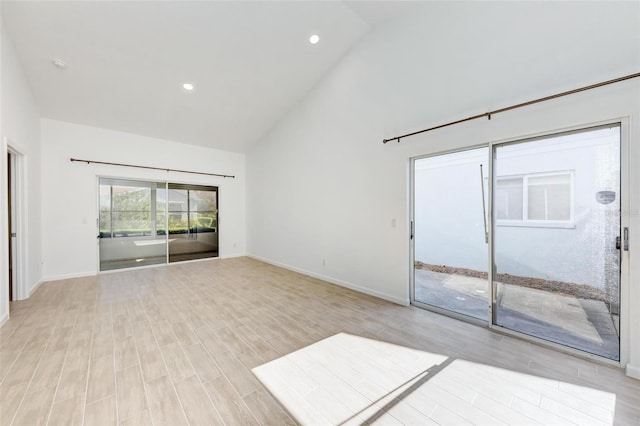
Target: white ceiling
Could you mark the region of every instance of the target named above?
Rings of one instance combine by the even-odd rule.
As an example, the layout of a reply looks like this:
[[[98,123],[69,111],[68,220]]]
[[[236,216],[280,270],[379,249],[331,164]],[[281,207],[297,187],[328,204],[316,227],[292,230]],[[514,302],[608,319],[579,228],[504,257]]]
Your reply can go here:
[[[66,121],[221,149],[242,152],[257,141],[310,90],[317,81],[373,26],[412,7],[409,3],[396,1],[99,1],[2,1],[2,18],[16,48],[34,94],[41,116]],[[68,63],[65,70],[58,69],[51,62],[56,57]],[[320,43],[312,45],[307,41],[313,33],[321,35]],[[184,82],[192,82],[197,88],[190,93],[181,88]]]

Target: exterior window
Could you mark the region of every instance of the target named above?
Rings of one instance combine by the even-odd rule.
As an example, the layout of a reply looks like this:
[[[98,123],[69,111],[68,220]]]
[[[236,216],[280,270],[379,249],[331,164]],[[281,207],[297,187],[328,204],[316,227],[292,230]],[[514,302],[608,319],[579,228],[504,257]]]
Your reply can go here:
[[[529,226],[552,227],[573,227],[573,172],[561,172],[518,176],[498,177],[496,184],[496,210],[497,224],[503,226]]]

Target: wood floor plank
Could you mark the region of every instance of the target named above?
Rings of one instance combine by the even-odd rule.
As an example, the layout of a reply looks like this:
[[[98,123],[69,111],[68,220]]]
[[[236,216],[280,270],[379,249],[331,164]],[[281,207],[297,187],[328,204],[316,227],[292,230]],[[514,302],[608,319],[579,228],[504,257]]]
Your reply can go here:
[[[133,417],[126,420],[120,422],[120,426],[153,426],[153,424],[149,410],[145,410]]]
[[[82,394],[72,398],[54,403],[52,408],[48,423],[48,426],[69,426],[82,425],[83,423],[85,396],[86,395]]]
[[[111,330],[103,330],[94,334],[93,338],[92,355],[92,359],[97,359],[112,355],[114,347],[113,346],[113,335]]]
[[[217,410],[212,403],[208,395],[197,376],[191,376],[191,377],[175,384],[175,388],[190,425],[221,425],[223,422]]]
[[[95,360],[91,360],[91,361],[87,391],[87,397],[86,402],[89,404],[115,394],[115,382],[114,361],[112,355]]]
[[[32,393],[27,393],[24,397],[22,403],[15,416],[13,423],[15,425],[41,425],[46,424],[49,415],[53,400],[55,391],[55,385]]]
[[[115,364],[116,372],[138,364],[139,362],[134,336],[128,336],[121,339],[114,339],[114,350]]]
[[[252,413],[262,424],[295,425],[296,423],[282,409],[274,399],[263,389],[259,389],[243,397],[243,399]]]
[[[19,362],[15,362],[8,373],[6,375],[2,383],[3,386],[11,386],[20,383],[29,382],[34,374],[43,351],[31,351],[23,352],[19,355]]]
[[[200,343],[196,343],[196,344],[184,347],[184,350],[196,373],[204,384],[205,383],[215,378],[219,377],[222,373],[212,357],[211,357]]]
[[[244,396],[257,390],[261,387],[253,376],[233,355],[227,353],[217,356],[215,359],[221,370],[237,392],[239,396]]]
[[[161,347],[160,349],[170,376],[174,383],[179,382],[196,374],[187,356],[182,349],[182,346],[177,341]]]
[[[109,397],[105,398],[87,405],[85,406],[84,425],[89,425],[112,426],[117,425],[116,400],[114,395]]]
[[[163,319],[155,322],[151,322],[151,326],[152,330],[157,342],[160,347],[173,343],[177,341],[177,339],[168,321]]]
[[[66,351],[60,350],[55,352],[46,354],[43,356],[36,369],[32,378],[31,383],[29,388],[29,392],[33,392],[53,386],[57,386],[59,378],[61,374],[65,357]]]
[[[5,425],[9,425],[15,415],[26,392],[29,382],[24,382],[12,385],[4,385],[0,386],[0,424]]]
[[[157,345],[155,342],[151,345],[138,347],[138,351],[140,363],[145,381],[149,381],[168,374],[167,370],[164,363],[161,352]]]
[[[89,364],[88,351],[78,351],[80,352],[69,351],[65,360],[56,395],[56,401],[60,401],[67,400],[78,395],[84,395],[86,391]]]
[[[228,425],[258,425],[257,421],[244,402],[235,391],[227,379],[222,375],[210,381],[205,383],[204,386],[220,415],[224,423]]]
[[[116,373],[117,401],[118,415],[118,419],[122,421],[138,415],[147,408],[145,389],[141,371],[139,366],[138,365],[121,370]]]
[[[164,376],[146,383],[146,388],[153,424],[157,426],[163,425],[172,426],[187,425],[188,423],[181,405],[175,392],[171,381],[168,376]]]
[[[51,339],[47,347],[47,352],[65,351],[70,343],[75,327],[73,325],[57,328],[53,333]]]
[[[20,355],[20,351],[16,349],[11,349],[5,350],[0,351],[0,385],[5,377],[11,370],[11,368]]]
[[[192,345],[199,342],[199,341],[193,330],[191,328],[186,322],[181,321],[172,324],[171,327],[176,336],[180,342],[183,346],[187,346]]]

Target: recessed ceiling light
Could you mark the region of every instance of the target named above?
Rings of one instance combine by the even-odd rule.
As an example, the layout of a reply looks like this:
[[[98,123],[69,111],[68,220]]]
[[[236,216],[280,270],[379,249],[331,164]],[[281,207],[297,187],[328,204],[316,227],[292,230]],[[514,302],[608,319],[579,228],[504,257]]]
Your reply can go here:
[[[194,85],[190,83],[184,83],[183,86],[184,89],[188,91],[193,91],[194,89]]]
[[[311,36],[310,35],[309,42],[312,44],[317,44],[319,42],[320,38],[317,34],[315,34]]]
[[[60,59],[53,59],[52,62],[53,65],[60,69],[65,69],[67,65],[65,62]]]

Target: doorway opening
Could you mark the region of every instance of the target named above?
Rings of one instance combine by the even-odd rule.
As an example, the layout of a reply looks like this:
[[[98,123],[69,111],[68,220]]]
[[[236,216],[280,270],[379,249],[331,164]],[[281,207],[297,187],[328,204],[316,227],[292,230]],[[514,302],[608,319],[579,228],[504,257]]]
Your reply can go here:
[[[529,338],[615,361],[620,361],[621,254],[625,246],[621,210],[621,123],[601,126],[506,143],[494,144],[480,148],[413,159],[412,168],[414,237],[412,241],[413,263],[412,303],[419,306]]]
[[[7,288],[2,291],[7,291],[9,302],[23,298],[21,295],[21,283],[23,279],[23,265],[22,252],[21,248],[23,239],[21,228],[21,219],[23,211],[23,197],[21,193],[23,189],[21,172],[22,173],[21,163],[24,158],[8,146],[7,153],[7,195],[8,239],[7,243],[8,257],[8,266],[9,276]]]

